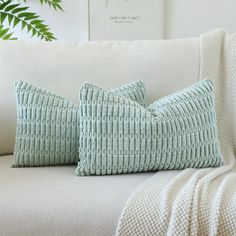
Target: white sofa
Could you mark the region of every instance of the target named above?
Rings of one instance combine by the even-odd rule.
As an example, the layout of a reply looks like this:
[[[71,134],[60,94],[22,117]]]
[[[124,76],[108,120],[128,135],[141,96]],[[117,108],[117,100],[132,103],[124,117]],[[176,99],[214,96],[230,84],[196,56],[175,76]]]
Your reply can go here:
[[[85,80],[108,89],[118,86],[130,81],[141,79],[145,81],[150,101],[161,97],[198,81],[199,65],[199,38],[187,39],[163,41],[107,42],[70,43],[55,42],[51,43],[37,42],[10,41],[0,42],[0,232],[0,236],[18,235],[22,236],[33,235],[90,235],[114,235],[118,220],[125,203],[129,196],[136,187],[154,173],[105,176],[79,177],[74,176],[75,166],[30,168],[10,168],[14,145],[16,121],[16,113],[14,89],[14,82],[20,79],[30,82],[38,86],[52,91],[70,99],[78,105],[78,95],[80,86]],[[176,175],[179,171],[159,172],[161,185],[165,186],[168,181]]]

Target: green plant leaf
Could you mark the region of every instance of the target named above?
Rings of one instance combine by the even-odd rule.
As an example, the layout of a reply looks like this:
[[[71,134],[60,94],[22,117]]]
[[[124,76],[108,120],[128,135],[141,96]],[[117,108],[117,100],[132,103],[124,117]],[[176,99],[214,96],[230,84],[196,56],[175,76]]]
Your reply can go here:
[[[6,28],[2,25],[0,25],[0,39],[5,40],[15,40],[18,38],[12,37],[13,33],[14,32],[9,32],[10,30],[10,28]]]
[[[14,18],[13,27],[15,27],[17,25],[19,25],[17,24],[21,21],[17,18]]]
[[[10,1],[1,1],[2,3],[0,5],[0,10],[2,10],[10,3],[12,2]]]
[[[13,10],[12,13],[15,14],[19,12],[25,11],[29,8],[27,7],[18,7],[18,8]]]
[[[7,14],[3,12],[0,14],[0,23],[2,24],[7,16]]]
[[[29,11],[29,7],[27,6],[22,7],[22,3],[14,4],[9,0],[8,1],[0,0],[0,23],[2,26],[6,19],[8,19],[8,23],[9,27],[13,28],[20,23],[21,23],[21,28],[23,31],[26,27],[28,33],[30,33],[32,38],[33,37],[37,37],[44,40],[49,41],[56,39],[54,35],[50,32],[50,28],[45,24],[43,20],[41,20],[39,15],[36,13]],[[49,0],[52,1],[60,1],[58,0]]]
[[[46,4],[53,8],[57,11],[58,10],[64,11],[62,5],[62,1],[60,0],[39,0],[41,4]],[[29,0],[24,0],[24,2],[26,2]]]
[[[12,4],[8,6],[4,9],[7,11],[10,11],[17,7],[19,5],[17,4]]]
[[[59,10],[63,11],[62,5],[61,4],[61,0],[40,0],[41,4],[45,4],[43,3],[47,4],[51,7],[53,7],[56,11]]]

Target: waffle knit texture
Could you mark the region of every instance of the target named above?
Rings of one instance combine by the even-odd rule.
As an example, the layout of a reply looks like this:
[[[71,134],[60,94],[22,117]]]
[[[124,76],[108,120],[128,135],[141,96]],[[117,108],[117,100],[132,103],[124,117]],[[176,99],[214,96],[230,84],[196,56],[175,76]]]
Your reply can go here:
[[[81,119],[80,126],[80,159],[76,173],[78,175],[96,175],[115,174],[148,171],[182,169],[189,167],[214,167],[222,165],[222,161],[218,137],[213,96],[213,86],[211,80],[204,80],[190,87],[159,100],[155,102],[146,109],[138,104],[125,98],[120,97],[90,84],[85,84],[82,88],[80,94],[80,115]]]
[[[199,79],[210,78],[214,83],[215,89],[217,120],[219,131],[219,136],[222,152],[225,162],[225,166],[217,168],[209,168],[200,170],[192,169],[187,169],[183,171],[172,180],[169,183],[165,188],[158,187],[158,173],[138,187],[128,200],[119,221],[117,229],[117,236],[140,236],[147,235],[194,236],[200,235],[205,236],[221,235],[228,236],[236,235],[236,167],[235,163],[236,145],[236,92],[236,33],[226,33],[220,29],[200,36],[200,43],[201,55]]]
[[[79,160],[78,146],[79,136],[79,111],[78,106],[74,104],[70,101],[64,98],[42,89],[36,87],[23,81],[16,82],[17,118],[16,140],[13,167],[39,166],[64,165],[76,164]],[[133,99],[146,107],[147,103],[146,91],[142,81],[136,81],[111,91],[111,93],[117,94],[131,100]]]

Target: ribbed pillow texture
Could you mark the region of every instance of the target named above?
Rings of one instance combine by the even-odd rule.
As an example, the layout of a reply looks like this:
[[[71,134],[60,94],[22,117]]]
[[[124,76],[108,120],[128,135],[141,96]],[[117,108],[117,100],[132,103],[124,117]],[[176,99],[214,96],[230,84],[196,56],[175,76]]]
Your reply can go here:
[[[17,121],[16,138],[13,167],[42,166],[78,164],[79,159],[79,151],[78,153],[80,130],[80,112],[78,106],[67,99],[22,81],[18,81],[16,84]],[[121,97],[129,99],[141,104],[141,106],[147,106],[147,100],[146,91],[142,81],[136,81],[111,91],[110,93]]]
[[[223,164],[218,137],[218,132],[216,122],[216,117],[213,94],[213,83],[209,80],[203,80],[185,89],[158,100],[146,108],[135,102],[90,84],[84,84],[81,89],[80,94],[80,120],[79,127],[80,131],[79,144],[80,161],[76,170],[76,175],[98,175],[115,174],[150,171],[182,169],[191,167],[194,168],[217,167]]]

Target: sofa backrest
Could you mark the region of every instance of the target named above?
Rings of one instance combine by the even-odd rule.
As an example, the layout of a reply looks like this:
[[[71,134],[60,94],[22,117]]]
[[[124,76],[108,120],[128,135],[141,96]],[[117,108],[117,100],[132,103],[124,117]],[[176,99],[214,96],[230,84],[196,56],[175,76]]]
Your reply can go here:
[[[85,81],[90,82],[108,89],[121,85],[128,82],[141,79],[145,81],[148,93],[151,101],[166,95],[191,84],[198,80],[199,64],[199,38],[161,41],[107,42],[69,43],[58,42],[48,43],[43,42],[5,41],[0,41],[0,155],[9,154],[13,152],[15,139],[16,115],[14,82],[20,79],[32,83],[37,86],[47,89],[72,100],[74,103],[78,104],[78,95],[81,84]]]

